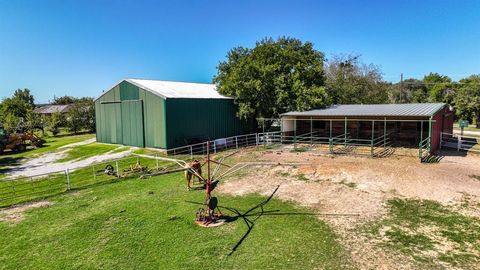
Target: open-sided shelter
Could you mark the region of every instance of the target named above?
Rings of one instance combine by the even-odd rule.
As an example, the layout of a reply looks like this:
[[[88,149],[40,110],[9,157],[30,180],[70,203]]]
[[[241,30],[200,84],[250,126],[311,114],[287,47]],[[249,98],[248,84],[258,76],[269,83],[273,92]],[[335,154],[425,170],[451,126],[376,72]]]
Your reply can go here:
[[[432,153],[439,149],[441,133],[453,133],[453,112],[451,107],[443,103],[420,103],[418,104],[373,104],[351,105],[335,105],[328,108],[299,112],[293,111],[281,115],[281,125],[282,133],[292,136],[297,140],[307,137],[314,138],[324,138],[332,142],[346,145],[350,144],[355,145],[363,144],[371,146],[373,151],[374,146],[387,142],[393,146],[418,147]]]

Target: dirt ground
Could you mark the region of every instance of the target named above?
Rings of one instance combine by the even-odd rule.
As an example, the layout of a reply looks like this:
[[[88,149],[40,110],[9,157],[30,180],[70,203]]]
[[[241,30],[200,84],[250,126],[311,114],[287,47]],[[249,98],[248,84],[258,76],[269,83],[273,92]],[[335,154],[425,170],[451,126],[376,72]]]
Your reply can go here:
[[[29,203],[27,204],[17,205],[13,207],[0,210],[0,221],[4,221],[8,223],[18,223],[24,219],[24,214],[27,210],[35,208],[44,208],[48,207],[53,204],[52,203],[47,201],[38,201],[40,202]]]
[[[320,214],[319,218],[332,225],[352,255],[352,260],[362,269],[415,269],[413,262],[403,255],[387,253],[376,245],[375,241],[360,233],[355,229],[369,221],[380,218],[387,213],[386,201],[392,198],[409,198],[433,200],[445,205],[459,205],[467,198],[476,204],[480,203],[480,180],[473,176],[480,176],[480,156],[456,156],[454,152],[443,157],[438,164],[422,164],[416,157],[400,156],[395,155],[385,158],[376,158],[345,156],[331,156],[319,155],[314,152],[294,152],[286,148],[265,151],[244,150],[237,154],[235,161],[250,161],[299,162],[310,163],[310,165],[292,166],[250,166],[229,177],[218,188],[219,192],[238,195],[254,192],[269,195],[279,186],[276,196],[281,199],[292,201],[314,209]],[[463,209],[466,215],[480,217],[478,209]]]

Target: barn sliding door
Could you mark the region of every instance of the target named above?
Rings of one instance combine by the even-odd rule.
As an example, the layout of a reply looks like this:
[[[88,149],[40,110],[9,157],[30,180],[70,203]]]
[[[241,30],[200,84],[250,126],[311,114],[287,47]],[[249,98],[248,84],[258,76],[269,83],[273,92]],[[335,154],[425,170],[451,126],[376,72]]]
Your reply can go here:
[[[121,104],[122,126],[122,132],[123,144],[130,146],[144,147],[144,136],[143,113],[143,105],[142,100],[131,100],[127,101],[122,101]]]

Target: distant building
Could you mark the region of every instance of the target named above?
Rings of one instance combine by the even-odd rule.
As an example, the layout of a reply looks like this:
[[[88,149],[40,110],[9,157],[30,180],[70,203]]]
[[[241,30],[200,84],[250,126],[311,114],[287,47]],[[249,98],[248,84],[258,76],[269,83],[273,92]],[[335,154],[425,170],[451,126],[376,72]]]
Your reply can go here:
[[[48,116],[50,116],[54,113],[58,113],[65,114],[69,112],[73,106],[73,104],[68,104],[66,105],[45,105],[35,108],[34,111],[36,113]]]

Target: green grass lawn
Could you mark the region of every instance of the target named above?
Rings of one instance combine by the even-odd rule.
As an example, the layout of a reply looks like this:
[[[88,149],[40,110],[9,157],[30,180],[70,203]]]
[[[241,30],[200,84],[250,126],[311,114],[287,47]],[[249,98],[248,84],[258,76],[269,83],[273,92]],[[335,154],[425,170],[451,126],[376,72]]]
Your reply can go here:
[[[477,129],[475,125],[476,124],[469,124],[469,126],[465,128],[464,127],[464,131],[476,131],[480,132],[480,129]],[[454,125],[454,129],[456,129],[460,130],[460,128],[458,122],[455,122]]]
[[[84,159],[94,156],[104,154],[111,151],[114,152],[120,152],[125,151],[129,149],[128,147],[122,147],[118,145],[109,144],[95,143],[90,143],[92,144],[80,145],[75,147],[70,150],[66,153],[66,156],[56,161],[57,162],[64,162],[73,160]]]
[[[263,205],[263,215],[260,207],[254,208],[268,198],[258,195],[251,195],[243,197],[219,196],[220,205],[237,209],[243,214],[253,208],[248,218],[255,223],[248,235],[248,229],[242,217],[238,217],[228,224],[215,228],[201,228],[193,223],[195,212],[200,206],[189,202],[203,202],[204,191],[186,192],[181,172],[143,180],[129,179],[48,198],[54,204],[48,208],[30,209],[24,220],[17,224],[0,222],[0,268],[11,269],[63,269],[67,268],[110,269],[270,269],[341,269],[350,268],[344,252],[331,229],[308,210],[274,199]],[[230,211],[223,209],[224,214],[235,215]],[[237,250],[232,250],[238,244]]]
[[[438,267],[439,262],[452,266],[459,266],[469,270],[472,265],[480,265],[480,219],[464,215],[435,201],[407,199],[393,199],[388,201],[390,212],[388,217],[382,220],[372,222],[367,227],[367,231],[377,237],[381,238],[383,243],[390,248],[410,256],[423,267],[429,268]]]

